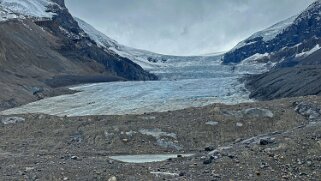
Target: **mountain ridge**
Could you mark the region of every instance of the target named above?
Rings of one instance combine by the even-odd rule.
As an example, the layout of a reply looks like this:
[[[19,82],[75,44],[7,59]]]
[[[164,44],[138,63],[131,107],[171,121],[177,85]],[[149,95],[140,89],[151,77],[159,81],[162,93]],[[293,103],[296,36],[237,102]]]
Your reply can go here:
[[[320,24],[321,1],[317,0],[309,6],[302,12],[298,15],[290,18],[285,21],[285,24],[282,20],[284,26],[276,27],[280,30],[270,39],[264,40],[264,32],[267,32],[275,27],[275,25],[271,27],[256,33],[240,43],[230,51],[224,55],[223,62],[227,64],[232,63],[238,63],[245,59],[250,57],[257,53],[261,54],[270,53],[270,61],[278,62],[278,60],[285,59],[292,59],[296,52],[291,51],[290,53],[288,49],[294,48],[304,42],[314,38],[315,35],[318,40],[321,36],[321,31],[317,28]],[[298,51],[306,50],[305,51],[312,49],[316,44],[311,47],[301,47]],[[277,25],[280,23],[275,24]]]

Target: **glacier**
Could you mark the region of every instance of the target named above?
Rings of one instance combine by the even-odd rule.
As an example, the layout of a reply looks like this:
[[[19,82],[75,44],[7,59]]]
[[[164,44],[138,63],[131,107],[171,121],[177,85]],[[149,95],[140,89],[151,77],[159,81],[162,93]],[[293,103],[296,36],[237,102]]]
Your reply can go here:
[[[37,101],[26,105],[1,112],[2,115],[32,113],[40,113],[61,116],[109,115],[142,114],[152,112],[162,112],[182,109],[192,107],[200,107],[216,103],[235,104],[245,102],[253,102],[249,98],[249,93],[245,88],[244,84],[238,80],[246,73],[255,73],[260,70],[260,66],[255,69],[255,66],[246,65],[238,67],[234,67],[230,65],[221,65],[220,56],[208,57],[201,58],[197,56],[195,57],[186,57],[174,58],[161,68],[152,69],[151,72],[159,76],[161,80],[157,81],[134,81],[99,83],[82,85],[71,87],[71,89],[81,91],[75,94],[58,96]]]

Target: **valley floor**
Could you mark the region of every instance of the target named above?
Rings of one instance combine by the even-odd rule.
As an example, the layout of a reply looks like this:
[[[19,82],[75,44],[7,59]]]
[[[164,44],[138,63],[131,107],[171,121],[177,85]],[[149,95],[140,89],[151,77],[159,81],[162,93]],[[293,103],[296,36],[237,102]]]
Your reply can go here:
[[[31,114],[0,117],[0,180],[109,180],[172,180],[321,180],[321,142],[321,97],[309,96],[261,102],[245,103],[234,105],[215,104],[200,108],[190,108],[182,110],[159,113],[151,113],[140,115],[68,117],[58,117],[40,114]],[[173,154],[179,156],[161,162],[145,163],[127,163],[114,160],[109,156],[122,155],[139,155],[141,154]],[[190,157],[180,157],[183,153],[194,154]]]

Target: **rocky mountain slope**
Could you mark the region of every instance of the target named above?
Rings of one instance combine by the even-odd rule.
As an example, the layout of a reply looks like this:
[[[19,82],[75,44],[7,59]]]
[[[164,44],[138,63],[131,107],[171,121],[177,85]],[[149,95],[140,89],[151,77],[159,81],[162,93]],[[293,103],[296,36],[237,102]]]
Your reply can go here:
[[[64,0],[21,0],[17,1],[1,0],[0,3],[0,67],[0,91],[4,93],[0,95],[0,109],[8,108],[28,102],[36,100],[45,96],[56,95],[67,91],[57,87],[80,83],[121,80],[153,80],[158,78],[144,70],[138,65],[126,58],[119,56],[113,52],[104,50],[82,30],[70,14],[64,4]]]
[[[317,66],[307,66],[299,67],[283,68],[272,70],[266,73],[260,75],[250,76],[247,81],[247,86],[251,91],[250,98],[254,98],[260,100],[269,100],[281,98],[286,97],[293,97],[311,95],[321,95],[321,66],[319,65]]]
[[[265,30],[256,33],[247,39],[241,42],[234,48],[223,56],[223,63],[228,64],[240,64],[249,63],[270,65],[270,71],[261,75],[251,76],[247,79],[247,86],[252,92],[250,97],[262,100],[289,97],[309,95],[319,95],[321,91],[320,83],[321,47],[321,1],[317,0],[306,9],[298,15],[281,22]]]

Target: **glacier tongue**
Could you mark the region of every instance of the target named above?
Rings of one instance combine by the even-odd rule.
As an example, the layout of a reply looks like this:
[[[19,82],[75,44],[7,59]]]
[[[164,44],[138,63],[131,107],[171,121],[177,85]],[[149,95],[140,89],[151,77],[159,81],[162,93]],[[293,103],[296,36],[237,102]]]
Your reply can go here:
[[[94,84],[82,85],[74,87],[71,89],[82,91],[75,94],[67,95],[44,99],[24,106],[4,111],[0,114],[40,113],[62,116],[107,115],[138,114],[142,114],[148,112],[160,112],[195,107],[205,106],[214,103],[221,103],[232,104],[244,102],[252,102],[249,98],[249,93],[238,79],[242,75],[238,73],[245,71],[240,67],[235,70],[230,66],[221,64],[219,59],[215,60],[200,59],[196,57],[185,60],[183,56],[179,61],[170,66],[154,70],[156,74],[163,79],[158,81],[115,82]]]

